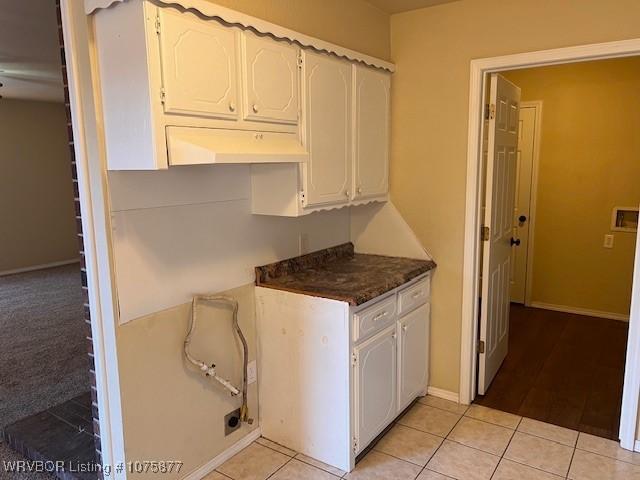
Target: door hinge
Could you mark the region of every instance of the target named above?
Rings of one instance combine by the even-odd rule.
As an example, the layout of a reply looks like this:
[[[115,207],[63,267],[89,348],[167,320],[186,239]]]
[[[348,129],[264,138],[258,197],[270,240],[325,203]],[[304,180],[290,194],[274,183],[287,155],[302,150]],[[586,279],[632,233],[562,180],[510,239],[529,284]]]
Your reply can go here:
[[[159,14],[156,15],[155,24],[155,29],[157,34],[160,34],[161,29],[161,25],[160,16]]]
[[[302,68],[303,64],[303,57],[301,52],[300,52],[297,57],[297,64],[298,68]]]
[[[166,99],[166,92],[164,87],[161,87],[160,92],[160,99],[162,104],[164,104]]]
[[[483,354],[485,353],[485,342],[481,340],[479,342],[478,340],[478,345],[477,347],[478,353]]]
[[[488,241],[490,238],[490,230],[488,226],[484,226],[484,224],[481,228],[481,240],[484,241]]]
[[[356,353],[352,353],[352,366],[356,366],[357,364],[358,358],[357,360],[357,355]]]
[[[495,117],[496,108],[495,104],[486,104],[485,107],[485,119],[488,120],[493,120]]]
[[[357,452],[358,445],[358,441],[356,437],[353,437],[353,449],[354,453]]]

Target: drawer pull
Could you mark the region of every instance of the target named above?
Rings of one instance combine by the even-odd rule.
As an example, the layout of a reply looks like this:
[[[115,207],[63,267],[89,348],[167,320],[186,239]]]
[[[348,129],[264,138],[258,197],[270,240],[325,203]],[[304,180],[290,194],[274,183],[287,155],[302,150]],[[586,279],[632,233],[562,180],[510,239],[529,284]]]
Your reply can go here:
[[[421,291],[417,291],[413,293],[412,298],[415,299],[419,298],[422,294],[422,292]]]
[[[387,316],[388,312],[386,311],[384,311],[374,316],[373,319],[374,322],[379,320]]]

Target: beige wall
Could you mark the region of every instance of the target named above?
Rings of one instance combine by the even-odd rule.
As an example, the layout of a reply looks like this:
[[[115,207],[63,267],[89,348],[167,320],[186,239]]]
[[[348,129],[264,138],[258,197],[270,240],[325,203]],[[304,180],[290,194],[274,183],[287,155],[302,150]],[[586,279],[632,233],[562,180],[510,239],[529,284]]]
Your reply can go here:
[[[522,89],[522,100],[543,100],[543,110],[533,265],[532,302],[629,315],[636,233],[610,232],[612,209],[616,206],[640,206],[640,142],[636,136],[640,128],[640,57],[627,58],[506,72],[505,76]],[[614,249],[603,249],[604,234],[615,234]]]
[[[260,0],[216,0],[212,2],[271,22],[320,39],[386,60],[390,58],[389,29],[390,31],[389,15],[363,0]]]
[[[392,89],[392,136],[391,191],[392,200],[422,241],[432,252],[438,264],[433,283],[431,381],[433,386],[456,392],[459,388],[464,209],[465,198],[469,71],[470,59],[575,45],[640,37],[640,3],[634,0],[607,2],[600,0],[532,1],[465,0],[391,16],[391,58],[397,66]]]
[[[76,231],[71,170],[64,104],[8,99],[1,99],[0,104],[0,242],[3,250],[0,259],[0,272],[78,258],[78,247]]]
[[[109,177],[114,227],[113,241],[119,302],[124,324],[117,327],[117,344],[123,406],[125,447],[128,460],[151,459],[176,459],[185,462],[181,474],[165,475],[167,479],[182,477],[214,458],[258,425],[256,384],[249,389],[249,406],[255,422],[228,437],[224,437],[223,416],[239,405],[239,401],[189,368],[182,357],[182,347],[191,311],[187,298],[196,293],[226,292],[238,299],[240,324],[249,341],[250,358],[255,358],[255,312],[252,283],[254,266],[299,254],[299,235],[306,235],[310,251],[348,241],[350,233],[349,211],[344,209],[318,213],[299,218],[280,218],[250,215],[250,172],[246,165],[188,167],[162,172],[111,172]],[[389,18],[360,0],[353,2],[302,0],[264,2],[246,1],[220,1],[224,5],[369,54],[389,57]],[[208,309],[199,314],[199,348],[202,355],[219,365],[219,373],[238,384],[240,359],[237,342],[232,341],[229,313],[223,310]]]

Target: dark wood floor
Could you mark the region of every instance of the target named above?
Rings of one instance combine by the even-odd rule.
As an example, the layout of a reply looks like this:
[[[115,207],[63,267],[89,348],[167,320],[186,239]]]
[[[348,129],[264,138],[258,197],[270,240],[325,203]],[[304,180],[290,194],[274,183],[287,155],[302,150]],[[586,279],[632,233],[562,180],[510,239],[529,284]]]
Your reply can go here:
[[[511,304],[509,352],[486,395],[477,397],[478,404],[611,439],[618,439],[618,435],[628,326],[626,322],[577,315],[538,309]]]

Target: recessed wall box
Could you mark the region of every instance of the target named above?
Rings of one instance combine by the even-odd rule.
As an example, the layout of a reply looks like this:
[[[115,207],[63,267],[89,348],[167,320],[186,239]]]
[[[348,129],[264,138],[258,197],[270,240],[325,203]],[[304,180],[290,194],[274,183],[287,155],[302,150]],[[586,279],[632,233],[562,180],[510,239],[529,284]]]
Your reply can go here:
[[[632,232],[637,232],[638,228],[639,212],[639,207],[614,207],[612,215],[611,231]]]

